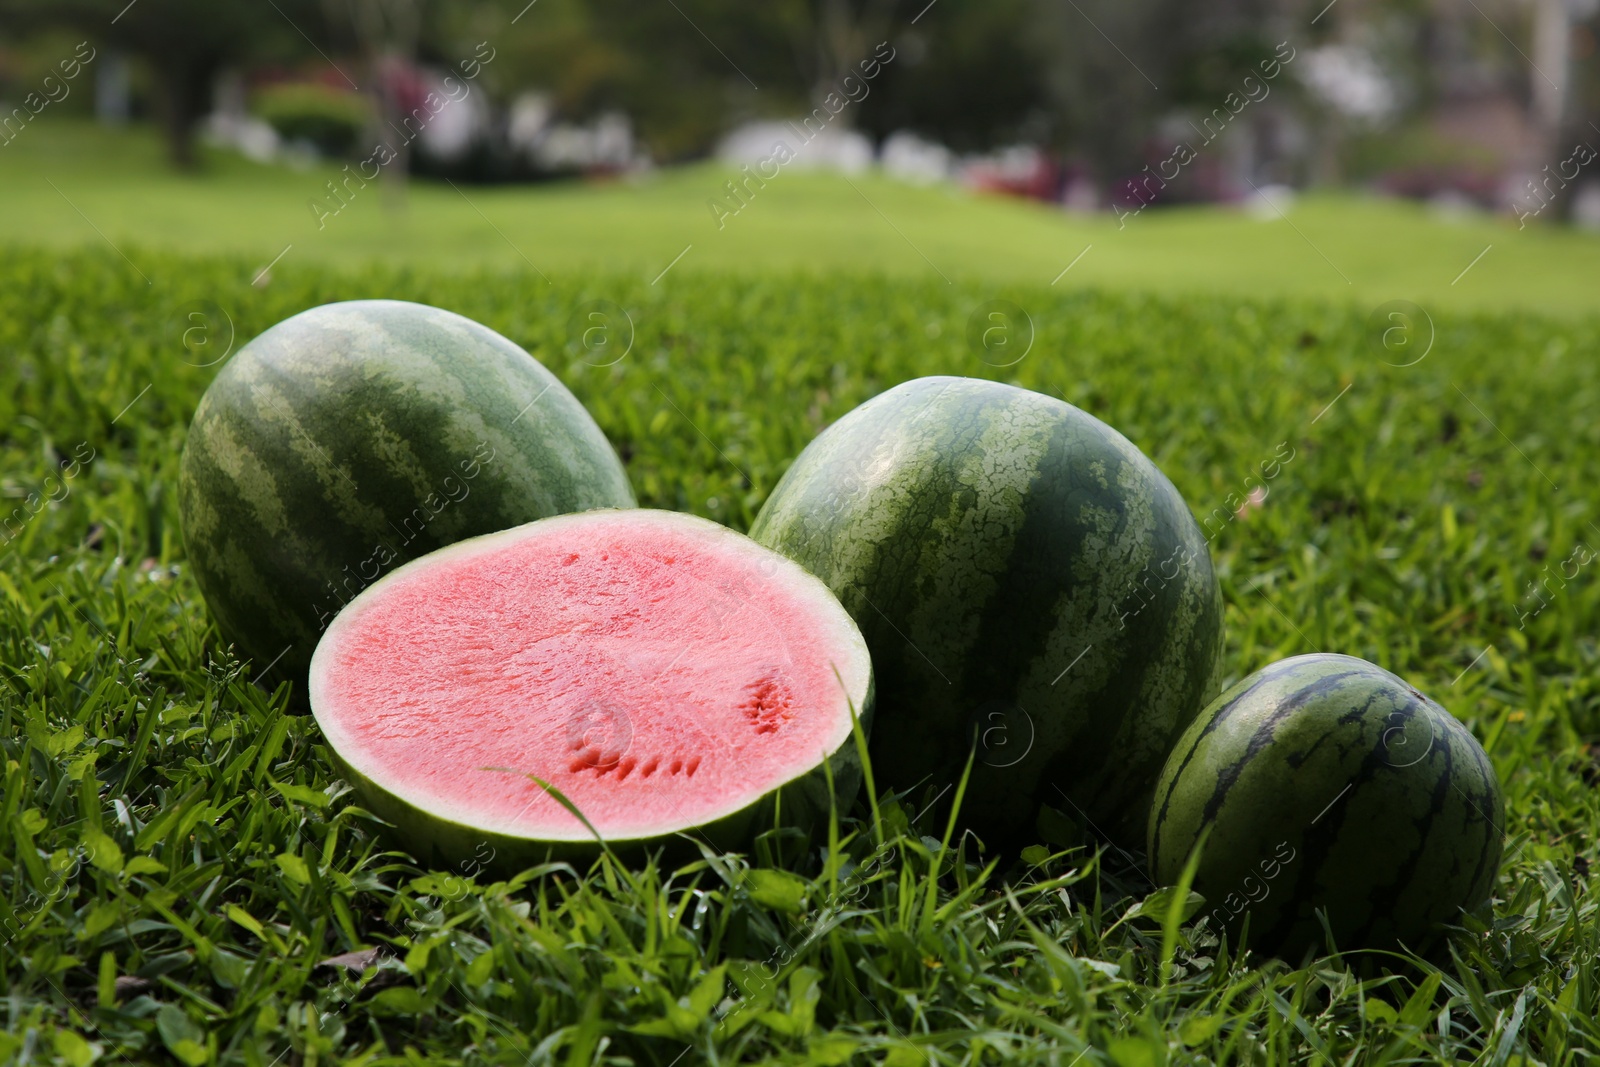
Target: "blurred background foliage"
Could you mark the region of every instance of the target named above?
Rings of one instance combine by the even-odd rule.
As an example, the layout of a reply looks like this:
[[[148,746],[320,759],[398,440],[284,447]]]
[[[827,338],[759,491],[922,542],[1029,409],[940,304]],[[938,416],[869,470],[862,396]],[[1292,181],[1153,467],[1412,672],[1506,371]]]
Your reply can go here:
[[[1452,198],[1503,209],[1569,157],[1571,144],[1600,139],[1600,77],[1595,60],[1598,0],[1150,0],[779,0],[755,5],[722,0],[464,0],[137,0],[0,0],[0,117],[14,113],[81,39],[97,50],[91,86],[72,96],[71,111],[159,122],[174,166],[197,167],[196,140],[220,114],[263,119],[285,143],[325,155],[365,155],[365,141],[401,124],[429,88],[474,62],[480,95],[402,167],[479,181],[533,178],[703,159],[740,125],[811,114],[885,41],[894,57],[832,121],[834,132],[860,134],[877,151],[895,134],[909,134],[953,158],[996,152],[988,182],[1045,199],[1133,203],[1132,181],[1217,121],[1237,131],[1161,191],[1164,202],[1238,199],[1252,186],[1375,183],[1399,195]],[[1570,203],[1580,187],[1546,180],[1539,199]],[[1264,85],[1262,62],[1293,55]]]

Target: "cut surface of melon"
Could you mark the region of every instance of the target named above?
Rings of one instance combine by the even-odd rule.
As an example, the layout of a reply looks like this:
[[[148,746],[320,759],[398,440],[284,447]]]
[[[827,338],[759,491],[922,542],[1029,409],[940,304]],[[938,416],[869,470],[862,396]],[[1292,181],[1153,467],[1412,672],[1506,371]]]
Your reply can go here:
[[[309,694],[314,716],[336,754],[371,783],[435,818],[492,833],[550,842],[593,840],[583,824],[529,775],[554,785],[607,840],[657,837],[714,822],[815,769],[851,738],[851,706],[859,713],[871,680],[867,648],[852,620],[825,586],[797,565],[726,528],[689,515],[641,509],[559,516],[458,543],[403,566],[358,595],[330,624],[312,659]]]

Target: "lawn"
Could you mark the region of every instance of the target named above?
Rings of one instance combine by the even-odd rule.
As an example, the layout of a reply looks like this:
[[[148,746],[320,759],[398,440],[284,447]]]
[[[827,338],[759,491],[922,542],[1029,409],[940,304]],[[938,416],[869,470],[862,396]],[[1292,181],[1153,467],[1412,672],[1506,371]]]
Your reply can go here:
[[[0,1059],[21,1062],[671,1064],[709,1063],[1154,1065],[1169,1062],[1589,1062],[1600,1049],[1600,935],[1590,874],[1600,833],[1600,583],[1590,559],[1600,542],[1600,319],[1503,313],[1438,314],[1431,349],[1395,350],[1360,305],[1315,300],[1138,295],[919,274],[716,272],[685,263],[654,285],[642,272],[435,270],[421,258],[351,271],[296,257],[259,279],[261,256],[183,257],[129,242],[118,252],[11,251],[0,266],[0,595],[0,721],[7,844],[0,851],[0,982],[9,992]],[[370,295],[423,300],[477,318],[538,354],[585,402],[624,456],[642,505],[694,511],[742,530],[793,456],[827,423],[894,382],[934,372],[999,378],[1064,398],[1120,428],[1168,473],[1197,514],[1211,514],[1286,443],[1293,453],[1262,504],[1227,524],[1212,545],[1227,601],[1229,679],[1314,648],[1366,657],[1402,674],[1465,721],[1488,749],[1508,793],[1508,854],[1490,910],[1464,919],[1439,959],[1327,957],[1303,967],[1230,955],[1194,927],[1163,937],[1139,855],[1095,845],[1064,819],[1046,820],[1020,855],[993,856],[886,795],[876,824],[862,802],[823,840],[767,834],[747,856],[708,852],[684,867],[532,869],[504,882],[468,871],[428,871],[390,847],[336,773],[314,724],[218,643],[184,559],[173,489],[187,421],[227,349],[305,306]],[[1037,335],[1012,366],[968,338],[973,310],[997,294],[1027,311]],[[604,368],[576,343],[573,310],[600,298],[628,311],[628,354]]]
[[[326,189],[337,173],[326,165],[298,171],[214,153],[203,177],[176,178],[163,165],[155,139],[139,130],[113,135],[66,118],[34,123],[0,152],[0,186],[6,189],[0,244],[124,246],[246,256],[257,270],[272,262],[358,265],[376,260],[456,272],[478,268],[511,268],[541,272],[624,268],[647,281],[666,270],[802,269],[824,273],[876,272],[951,283],[1129,289],[1147,292],[1266,297],[1319,297],[1372,307],[1393,300],[1411,300],[1432,311],[1515,308],[1561,314],[1600,312],[1600,236],[1482,216],[1448,221],[1415,204],[1339,195],[1311,196],[1264,220],[1230,208],[1151,209],[1120,221],[1109,215],[1073,216],[1049,207],[944,188],[917,188],[879,177],[843,178],[785,170],[762,188],[753,183],[737,215],[722,186],[731,175],[713,164],[677,169],[626,182],[490,189],[418,182],[401,212],[388,211],[379,185],[341,184],[344,207]],[[131,252],[129,270],[147,270]],[[721,196],[723,213],[708,206]]]

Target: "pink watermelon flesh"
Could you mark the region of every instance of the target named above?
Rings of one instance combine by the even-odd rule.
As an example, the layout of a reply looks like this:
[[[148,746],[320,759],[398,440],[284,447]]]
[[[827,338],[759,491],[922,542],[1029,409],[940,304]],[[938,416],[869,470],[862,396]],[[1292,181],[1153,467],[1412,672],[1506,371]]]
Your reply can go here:
[[[852,621],[827,588],[792,562],[713,522],[671,512],[630,509],[562,516],[458,543],[402,567],[361,594],[330,624],[313,657],[309,692],[316,719],[335,752],[368,781],[433,817],[480,830],[538,841],[593,840],[580,821],[527,775],[536,775],[561,791],[606,839],[651,838],[706,824],[744,808],[789,781],[809,773],[851,738],[851,709],[865,700],[871,672],[866,647]]]

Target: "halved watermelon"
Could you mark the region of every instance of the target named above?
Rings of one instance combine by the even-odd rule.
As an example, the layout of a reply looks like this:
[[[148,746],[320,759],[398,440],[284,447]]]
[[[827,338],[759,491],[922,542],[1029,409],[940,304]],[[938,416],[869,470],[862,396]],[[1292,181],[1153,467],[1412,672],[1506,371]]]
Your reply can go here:
[[[318,725],[368,807],[395,825],[403,845],[425,863],[483,860],[486,841],[501,870],[555,856],[581,856],[597,848],[593,832],[534,779],[550,783],[611,845],[642,845],[695,829],[722,847],[737,847],[777,817],[787,824],[810,825],[829,808],[828,771],[840,811],[848,808],[862,776],[852,733],[852,708],[866,727],[871,703],[871,666],[863,637],[830,590],[796,564],[711,520],[664,511],[632,508],[559,516],[459,542],[411,562],[362,592],[331,622],[312,659],[308,694]]]

